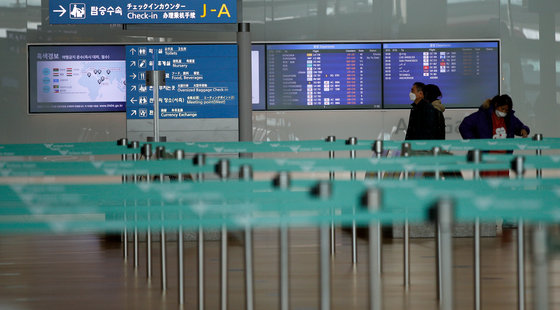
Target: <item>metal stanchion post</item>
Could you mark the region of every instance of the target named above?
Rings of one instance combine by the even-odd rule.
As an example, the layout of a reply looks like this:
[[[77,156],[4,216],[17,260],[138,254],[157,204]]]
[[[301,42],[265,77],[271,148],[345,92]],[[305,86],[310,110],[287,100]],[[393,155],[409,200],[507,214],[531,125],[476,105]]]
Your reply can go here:
[[[227,228],[224,222],[221,228],[221,266],[220,270],[221,276],[221,310],[227,310],[227,302],[228,274],[228,255],[227,248],[228,244],[227,235]],[[222,159],[218,161],[215,167],[215,171],[218,175],[222,181],[226,181],[229,176],[230,172],[230,161],[226,159]]]
[[[376,158],[381,158],[383,151],[383,141],[381,140],[375,140],[373,146],[373,150],[375,154]],[[377,178],[379,181],[382,177],[382,172],[383,171],[379,170],[377,172]]]
[[[404,250],[403,248],[404,258],[404,285],[406,290],[408,290],[410,286],[410,246],[409,239],[410,241],[409,226],[408,217],[405,217],[403,236],[403,240],[404,240],[403,244]],[[403,142],[401,146],[401,157],[409,157],[411,150],[411,144],[407,142]],[[408,181],[409,175],[409,171],[405,169],[403,178]]]
[[[165,76],[165,71],[161,70],[151,70],[145,72],[146,80],[146,86],[153,86],[153,118],[154,138],[153,142],[160,142],[159,129],[159,111],[160,113],[159,104],[159,87],[166,85]]]
[[[320,224],[320,310],[329,310],[331,306],[330,269],[328,246],[328,225],[324,222]],[[322,200],[328,200],[332,194],[332,184],[328,181],[320,181],[312,190],[312,194]]]
[[[117,140],[117,145],[120,146],[128,146],[128,139],[126,138],[122,138]],[[121,161],[127,161],[127,157],[126,153],[122,153],[121,156]],[[126,183],[127,182],[126,175],[122,175],[122,183]]]
[[[325,140],[326,142],[331,143],[335,142],[336,141],[336,137],[334,136],[328,136]],[[328,155],[329,155],[329,159],[331,159],[335,158],[335,153],[333,150],[329,150]],[[329,174],[329,179],[332,180],[335,178],[335,175],[334,171],[330,171]]]
[[[438,281],[437,279],[438,289],[438,298],[441,305],[442,299],[442,291],[443,289],[441,285],[442,283],[442,265],[441,258],[441,228],[438,221],[435,223],[436,233],[436,238],[437,258],[436,256],[437,264],[437,273]],[[431,149],[433,157],[438,156],[441,151],[440,147],[436,146]],[[435,174],[435,179],[438,180],[440,179],[439,169],[436,169]]]
[[[518,260],[517,264],[518,282],[518,310],[525,310],[525,286],[524,255],[524,222],[522,218],[519,217],[517,231],[518,229],[517,240],[517,254]],[[512,171],[513,169],[518,179],[522,179],[525,171],[524,162],[524,157],[518,156],[512,160],[511,165]]]
[[[335,230],[334,219],[333,219],[330,224],[330,255],[334,255],[336,251],[336,237]],[[325,141],[329,143],[332,143],[336,141],[336,137],[334,136],[328,136]],[[328,151],[329,159],[334,159],[335,157],[335,152],[331,150]],[[335,172],[330,170],[329,175],[329,180],[334,180],[335,178]],[[330,211],[333,218],[334,216],[334,208],[330,208]]]
[[[381,224],[379,219],[370,219],[368,228],[369,232],[369,308],[372,310],[381,310],[383,306],[382,295],[381,262]],[[370,213],[378,213],[382,207],[382,193],[380,189],[376,188],[368,188],[362,197],[362,204]]]
[[[199,310],[204,310],[204,273],[204,234],[203,227],[199,224],[198,233],[198,300]],[[206,155],[198,153],[194,156],[192,160],[194,165],[200,168],[206,164]],[[196,179],[201,183],[204,179],[204,175],[202,171],[198,171]]]
[[[473,229],[474,231],[473,254],[474,290],[474,310],[480,310],[481,306],[481,277],[480,260],[481,256],[480,241],[480,220],[478,216],[475,220]],[[482,152],[477,149],[473,150],[469,150],[467,154],[467,162],[478,164],[482,162]],[[473,170],[473,178],[476,180],[480,179],[480,170],[477,168]]]
[[[356,222],[355,218],[353,218],[352,223],[352,264],[356,265],[357,261],[357,231]],[[356,145],[358,141],[356,137],[350,137],[346,142],[347,145]],[[356,157],[356,151],[357,150],[353,149],[350,152],[350,158],[355,159]],[[350,179],[352,180],[356,180],[356,171],[351,171],[350,174]],[[354,205],[352,208],[353,217],[355,217],[356,215],[356,208]]]
[[[128,240],[127,217],[127,202],[126,198],[123,202],[123,220],[124,224],[123,231],[123,258],[126,263],[128,259]],[[117,145],[122,146],[127,146],[128,144],[128,139],[124,138],[120,138],[122,139],[117,140]],[[127,160],[127,156],[126,153],[122,153],[121,156],[121,161],[125,162]],[[126,183],[127,181],[127,176],[122,174],[122,178],[121,183]]]
[[[179,304],[182,305],[184,304],[184,241],[182,219],[182,208],[179,211],[179,218],[180,222],[178,229],[177,241],[178,265],[178,274]],[[184,151],[180,149],[174,151],[174,158],[177,160],[183,160],[185,156]],[[179,171],[177,177],[179,183],[182,183],[183,177],[181,171]],[[182,207],[181,202],[178,206]]]
[[[441,152],[441,148],[437,146],[434,146],[432,149],[432,155],[435,157],[439,156]],[[441,177],[439,169],[436,169],[435,172],[435,179],[440,181]],[[437,164],[437,159],[436,162]]]
[[[161,160],[165,159],[165,157],[166,151],[165,146],[157,146],[156,149],[155,156],[157,160]],[[160,173],[159,175],[160,183],[163,183],[164,177],[164,173]]]
[[[254,310],[254,295],[253,272],[253,248],[252,229],[249,223],[245,228],[245,275],[246,297],[246,310]],[[251,165],[241,165],[239,172],[239,180],[249,181],[253,180],[253,171]]]
[[[134,245],[134,262],[133,264],[135,269],[139,268],[138,267],[138,247],[139,243],[138,236],[138,229],[136,223],[137,219],[138,221],[137,214],[137,200],[135,200],[134,203],[134,218],[135,222],[134,229],[133,241]],[[138,149],[139,147],[139,142],[137,141],[132,141],[132,142],[128,144],[128,148],[134,149]],[[138,153],[133,153],[132,155],[132,159],[134,162],[138,160]],[[137,183],[138,180],[136,172],[133,175],[133,183]]]
[[[453,310],[453,280],[452,237],[452,232],[454,212],[454,204],[452,200],[448,198],[442,198],[437,203],[435,213],[436,213],[436,217],[441,234],[441,246],[438,251],[441,258],[441,281],[440,286],[442,290],[441,292],[440,307],[441,310]]]
[[[543,139],[543,135],[541,134],[536,134],[533,136],[533,140],[536,141],[542,141]],[[542,169],[537,169],[536,172],[536,177],[539,179],[543,178],[542,177]],[[542,152],[541,148],[538,148],[536,151],[536,155],[538,156],[542,156]]]
[[[204,237],[203,228],[200,224],[198,232],[198,294],[198,300],[199,310],[203,310],[205,302],[204,299],[204,271]]]
[[[197,153],[199,154],[195,154],[193,158],[193,165],[194,165],[200,168],[206,164],[206,156],[205,154]],[[203,172],[199,170],[197,173],[196,177],[197,181],[202,182],[204,179],[204,174]]]
[[[549,286],[548,269],[547,246],[547,231],[544,223],[538,223],[533,228],[533,246],[532,250],[533,254],[533,288],[533,309],[538,310],[549,310]]]
[[[161,285],[162,293],[165,293],[167,287],[166,256],[166,239],[164,219],[164,211],[163,200],[160,203],[161,213],[160,211],[161,217],[161,222],[162,220],[160,235],[160,249],[161,271]],[[156,158],[161,161],[165,156],[165,146],[156,146]],[[159,178],[161,184],[164,180],[164,174],[160,173]]]
[[[280,291],[280,310],[289,310],[289,239],[288,228],[285,219],[286,215],[282,214],[279,236],[280,252],[280,262],[279,267],[280,279],[279,283]],[[280,190],[284,191],[289,189],[291,181],[290,176],[288,172],[280,172],[274,177],[273,182],[274,187]]]
[[[146,270],[148,281],[152,280],[151,279],[152,267],[152,255],[151,251],[152,241],[151,235],[150,212],[150,202],[148,199],[147,204],[146,212],[147,228],[147,266]],[[147,143],[141,147],[141,152],[144,157],[146,161],[149,161],[152,155],[152,148],[151,144]],[[150,173],[148,172],[146,176],[146,182],[150,184]]]

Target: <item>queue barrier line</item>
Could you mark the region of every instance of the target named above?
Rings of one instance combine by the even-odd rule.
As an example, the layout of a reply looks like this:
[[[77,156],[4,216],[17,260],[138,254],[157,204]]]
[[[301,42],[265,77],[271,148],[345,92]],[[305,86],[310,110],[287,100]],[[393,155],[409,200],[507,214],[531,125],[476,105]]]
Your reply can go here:
[[[224,203],[219,204],[215,213],[209,212],[208,204],[202,203],[207,207],[201,215],[199,206],[194,217],[179,221],[167,218],[176,218],[177,212],[185,212],[189,206],[160,205],[156,207],[152,205],[133,207],[134,213],[123,209],[120,205],[110,207],[109,213],[103,213],[104,219],[91,220],[96,214],[82,214],[82,221],[74,220],[71,214],[55,214],[66,216],[66,220],[59,218],[42,223],[39,218],[47,216],[50,206],[32,204],[32,211],[39,209],[40,214],[32,214],[34,221],[19,222],[13,217],[0,227],[0,231],[6,233],[5,229],[12,233],[25,232],[37,233],[43,231],[58,232],[122,231],[123,227],[149,231],[153,228],[170,229],[195,229],[200,227],[229,229],[253,227],[266,227],[282,225],[288,221],[288,225],[317,226],[323,227],[324,223],[334,220],[342,225],[353,223],[364,225],[363,221],[369,224],[371,234],[372,230],[372,223],[403,221],[403,213],[407,213],[405,219],[414,221],[416,213],[419,221],[427,221],[427,209],[434,204],[435,198],[452,196],[458,220],[468,220],[469,212],[477,219],[508,217],[523,219],[523,223],[557,223],[560,218],[557,210],[560,205],[557,198],[557,190],[539,190],[536,194],[532,185],[531,191],[523,192],[518,189],[511,191],[502,191],[498,194],[494,193],[485,197],[480,195],[473,200],[476,193],[454,189],[441,188],[441,183],[432,193],[429,188],[416,188],[415,196],[408,195],[409,202],[398,201],[416,208],[417,213],[410,212],[411,207],[406,208],[407,212],[389,212],[391,208],[389,203],[383,203],[382,212],[355,212],[351,214],[343,213],[336,215],[330,214],[325,207],[332,203],[340,209],[340,202],[331,199],[318,201],[317,210],[302,210],[301,205],[312,206],[316,203],[296,200],[300,206],[294,211],[286,210],[285,201],[278,205],[284,211],[275,214],[271,214],[279,211],[254,209],[261,206],[257,203],[247,202],[238,205],[227,202],[228,212],[224,212]],[[136,215],[134,221],[114,220],[110,218],[120,214]],[[382,191],[390,197],[398,197],[401,191],[387,188]],[[444,242],[443,251],[448,251],[441,256],[446,259],[450,258],[450,243]],[[442,275],[450,277],[450,268],[443,268]],[[381,253],[373,251],[370,243],[370,258]],[[443,235],[443,240],[451,240],[449,233]],[[92,212],[102,212],[97,205]],[[344,192],[345,198],[350,194],[347,188]],[[449,261],[444,260],[446,267],[451,265]],[[275,208],[268,201],[265,206]],[[261,212],[269,212],[268,216],[263,216]],[[449,304],[449,297],[442,297]],[[423,205],[421,199],[428,199]],[[237,210],[237,213],[230,214],[232,210]],[[450,278],[442,283],[450,283]],[[288,211],[289,219],[284,218]],[[514,194],[523,194],[516,198]],[[257,213],[261,216],[255,216],[251,213]],[[333,193],[334,198],[340,196]],[[303,197],[309,199],[309,194]],[[0,220],[5,220],[4,216]]]
[[[365,150],[372,151],[372,147],[376,140],[361,140],[354,144],[348,144],[343,140],[328,142],[321,140],[306,140],[302,141],[241,142],[146,142],[141,144],[151,144],[154,149],[159,146],[164,146],[169,153],[179,149],[189,153],[221,154],[236,153],[259,153],[282,152],[291,153]],[[388,150],[400,150],[403,143],[409,143],[414,150],[430,150],[434,147],[439,147],[445,151],[466,151],[475,149],[486,150],[542,150],[560,149],[560,138],[544,138],[539,141],[526,139],[506,139],[500,140],[488,139],[466,140],[443,140],[383,141],[383,149]],[[106,155],[138,154],[141,148],[130,148],[126,145],[119,145],[114,141],[106,141],[104,142],[60,143],[26,144],[0,144],[0,156],[83,156]]]
[[[51,185],[27,184],[0,185],[0,201],[5,209],[13,202],[38,207],[48,206],[52,204],[61,206],[94,202],[117,203],[133,200],[147,200],[166,203],[179,201],[234,202],[245,202],[284,198],[286,203],[292,198],[301,199],[310,195],[310,188],[318,182],[307,180],[294,180],[289,190],[280,190],[270,181],[231,181],[226,183],[209,181],[202,183],[162,183],[140,184],[127,183],[123,184],[59,184]],[[493,191],[508,192],[505,198],[512,197],[521,199],[534,196],[542,196],[544,200],[558,198],[560,190],[560,179],[506,180],[471,180],[451,179],[444,182],[428,179],[400,181],[396,180],[385,181],[369,180],[363,181],[341,180],[330,181],[337,199],[341,197],[339,203],[346,203],[349,199],[343,195],[355,195],[369,187],[379,188],[392,194],[393,192],[401,194],[386,199],[398,199],[407,204],[407,195],[401,195],[405,191],[416,200],[417,196],[438,194],[475,199],[475,196],[486,197],[487,193]],[[496,193],[496,197],[502,197],[501,193]]]
[[[300,209],[279,211],[265,211],[245,210],[245,214],[221,212],[213,215],[209,214],[186,216],[181,220],[173,219],[177,214],[188,210],[188,206],[141,207],[131,208],[127,211],[120,211],[116,208],[109,208],[109,212],[102,212],[103,208],[94,208],[88,213],[79,213],[51,214],[47,213],[18,215],[0,215],[0,233],[31,233],[44,232],[65,233],[88,232],[121,232],[124,227],[141,231],[162,227],[166,230],[175,231],[181,227],[186,230],[196,230],[200,227],[207,229],[218,229],[226,225],[230,229],[243,229],[248,226],[252,228],[270,228],[285,225],[292,227],[316,227],[322,223],[334,220],[337,224],[349,226],[354,222],[359,226],[363,226],[372,220],[384,223],[402,222],[406,218],[411,222],[428,222],[428,209],[435,203],[433,199],[426,203],[418,203],[408,208],[406,217],[402,212],[391,212],[391,206],[386,204],[381,205],[388,210],[376,212],[358,211],[354,214],[349,213],[331,214],[326,210],[323,202],[319,204],[323,211],[316,208],[310,210]],[[457,199],[455,209],[457,213],[456,220],[463,221],[472,220],[475,216],[483,220],[494,220],[499,217],[512,218],[523,218],[524,223],[548,223],[552,224],[560,222],[558,211],[543,207],[522,211],[512,208],[507,209],[493,210],[487,213],[469,211],[470,215],[465,218],[464,211],[477,206],[467,199]],[[124,214],[130,216],[135,215],[134,219],[122,220]],[[560,205],[557,200],[554,209],[558,209]],[[413,211],[415,205],[417,209]]]
[[[192,227],[214,223],[236,227],[247,225],[275,225],[283,221],[291,223],[292,219],[296,222],[309,225],[321,223],[326,218],[333,218],[336,223],[348,225],[354,221],[359,224],[367,224],[370,220],[375,219],[385,223],[408,220],[412,222],[426,220],[426,209],[439,197],[452,197],[456,202],[456,215],[458,221],[471,221],[476,218],[483,220],[492,220],[500,217],[508,219],[523,218],[529,222],[557,222],[560,218],[560,201],[557,188],[538,191],[502,188],[498,193],[479,193],[479,189],[472,190],[447,187],[442,183],[438,188],[423,187],[412,190],[409,195],[399,195],[403,189],[395,187],[376,187],[384,193],[383,207],[381,212],[374,216],[360,209],[352,213],[352,208],[360,205],[361,194],[370,187],[364,185],[360,189],[355,182],[337,182],[333,184],[332,196],[327,200],[318,200],[307,192],[280,191],[256,194],[257,198],[253,199],[250,195],[243,199],[238,195],[233,195],[233,199],[228,199],[228,193],[222,193],[223,199],[216,197],[209,199],[202,198],[190,200],[179,196],[171,200],[163,195],[159,198],[150,191],[150,198],[136,196],[137,191],[130,194],[139,202],[149,199],[150,203],[143,204],[137,203],[135,207],[123,207],[123,201],[131,202],[130,199],[105,203],[69,201],[61,203],[55,200],[39,204],[26,194],[20,201],[2,202],[1,214],[2,230],[7,231],[19,216],[33,216],[40,218],[49,215],[69,216],[70,215],[105,214],[107,218],[136,218],[119,224],[142,227],[143,220],[158,225],[163,225],[168,229],[175,229],[179,223],[185,227]],[[51,223],[59,223],[53,227],[60,230],[60,223],[67,222],[65,218],[48,217]],[[180,212],[184,221],[158,221],[159,216],[166,219],[178,218]],[[328,211],[331,207],[341,210],[340,214],[334,214]],[[111,221],[98,222],[102,230]],[[122,196],[128,196],[124,190],[120,188]],[[203,191],[199,191],[202,197],[206,196]],[[474,193],[478,193],[478,197],[473,198]],[[289,213],[288,219],[282,217]],[[200,185],[215,185],[203,183]]]
[[[355,206],[364,206],[357,201],[347,202],[350,190],[344,191],[345,202],[339,202],[336,189],[328,200],[321,195],[319,201],[309,201],[310,195],[300,197],[284,191],[282,203],[276,206],[282,208],[281,212],[275,208],[276,199],[266,194],[262,197],[252,197],[249,202],[238,197],[228,197],[218,205],[211,205],[215,200],[192,202],[183,200],[178,204],[169,203],[170,197],[153,200],[154,196],[148,199],[145,206],[136,201],[133,214],[126,205],[127,199],[120,203],[102,201],[85,210],[83,204],[76,203],[80,198],[71,199],[67,195],[63,203],[56,205],[51,193],[48,202],[36,202],[27,194],[17,193],[24,201],[15,199],[2,205],[3,213],[0,217],[7,225],[1,226],[17,230],[24,229],[25,225],[45,226],[52,231],[62,232],[74,229],[86,229],[91,225],[95,229],[108,230],[111,222],[119,232],[124,228],[146,229],[149,238],[151,229],[161,227],[162,238],[166,229],[173,229],[173,225],[180,230],[192,224],[194,229],[216,225],[222,229],[222,241],[227,230],[238,225],[247,231],[259,225],[276,226],[301,224],[321,227],[321,279],[328,267],[325,251],[327,242],[326,223],[358,223],[363,226],[362,220],[366,220],[370,230],[370,279],[373,287],[380,288],[380,224],[385,221],[394,222],[405,216],[405,221],[415,220],[416,213],[421,221],[428,219],[425,206],[431,206],[438,200],[438,227],[444,227],[441,237],[438,229],[438,245],[441,238],[441,250],[438,246],[438,255],[443,261],[441,287],[451,292],[451,237],[449,233],[453,216],[453,206],[458,220],[481,219],[510,216],[519,219],[520,230],[526,222],[558,222],[558,196],[553,188],[502,190],[500,194],[488,195],[456,189],[442,188],[436,185],[436,190],[431,192],[429,188],[415,188],[415,194],[399,200],[397,205],[390,207],[392,202],[367,203],[368,212],[363,212],[363,207],[356,212]],[[334,159],[334,150],[372,150],[371,143],[362,141],[349,147],[332,139],[326,144],[322,141],[311,141],[301,144],[234,143],[227,145],[191,144],[186,152],[214,154],[264,152],[329,152],[330,160]],[[538,156],[546,149],[558,149],[560,144],[553,140],[531,142],[527,139],[522,141],[462,141],[458,144],[453,141],[413,141],[409,144],[416,150],[431,150],[434,154],[440,149],[445,151],[481,149],[486,150],[536,150]],[[75,146],[50,144],[41,146],[48,149],[52,156],[72,156],[102,154],[119,154],[124,161],[129,153],[137,160],[138,149],[123,149],[124,145],[116,148],[101,144],[92,147],[84,144]],[[252,161],[251,165],[259,167],[253,170],[278,171],[279,164],[286,170],[307,172],[328,170],[334,181],[334,171],[360,171],[359,167],[355,169],[348,168],[348,164],[337,162],[335,168],[332,161],[326,163],[316,162],[311,163],[292,162],[293,167],[277,161],[273,163]],[[475,171],[513,168],[519,177],[524,169],[536,169],[538,176],[540,170],[546,167],[553,169],[558,167],[558,158],[547,156],[548,163],[543,162],[541,157],[538,163],[525,156],[526,161],[515,158],[516,163],[521,163],[523,169],[514,169],[512,162],[506,161],[482,163],[481,167],[471,164],[466,169]],[[434,171],[437,179],[442,171],[462,169],[461,162],[442,163],[438,156],[438,164],[413,162],[406,164],[402,162],[396,167],[389,166],[389,161],[383,159],[386,170],[379,163],[371,170],[382,171]],[[37,155],[44,151],[28,145],[7,151],[5,146],[0,146],[0,155],[13,156],[17,153]],[[26,167],[6,168],[3,162],[0,173],[7,176],[15,170],[25,175],[31,170],[40,171]],[[162,181],[164,172],[154,172],[150,166],[145,172],[134,167],[131,174],[145,174],[148,183],[152,175],[160,174]],[[452,294],[441,294],[443,308],[452,309]],[[402,142],[385,142],[385,150],[398,150]],[[383,191],[387,196],[398,197],[401,191],[386,187]],[[116,172],[103,163],[93,162],[97,170],[103,165],[105,175]],[[383,149],[380,141],[375,141],[373,150],[379,159]],[[308,210],[300,206],[294,210],[285,207],[285,202],[296,205],[317,206]],[[382,303],[372,296],[381,296],[380,291],[372,290],[371,297],[379,309]],[[68,173],[68,165],[60,169],[46,168],[46,175],[66,169],[64,173]],[[173,150],[174,143],[148,145]],[[81,166],[71,175],[88,175]],[[51,216],[55,219],[42,224],[40,219]],[[182,174],[184,167],[168,172]],[[65,213],[76,209],[80,209],[80,214]],[[28,221],[18,222],[17,217],[27,217]],[[165,269],[162,261],[162,280],[165,279]],[[173,224],[178,213],[180,220],[178,224]],[[441,220],[442,209],[448,215]],[[328,290],[327,284],[322,284],[322,291]],[[196,173],[200,174],[204,168],[197,167]],[[519,290],[524,293],[524,286],[519,284]],[[164,149],[163,157],[171,157]],[[126,182],[126,173],[119,173]],[[103,226],[96,225],[96,217]],[[227,254],[221,261],[227,263]],[[354,208],[350,214],[347,206]],[[520,298],[520,308],[525,303]],[[89,210],[100,214],[88,214]],[[134,221],[126,220],[133,215]],[[331,210],[340,210],[339,215]],[[165,291],[165,280],[161,285]],[[80,216],[77,222],[73,216]],[[277,219],[284,219],[279,225]],[[522,273],[518,272],[522,283]],[[375,187],[374,192],[382,191]],[[522,198],[514,195],[523,194]],[[386,209],[380,210],[381,205]],[[182,213],[187,215],[185,220]]]
[[[345,158],[327,159],[323,158],[307,159],[278,159],[259,158],[255,159],[237,158],[227,158],[232,173],[238,173],[241,167],[245,165],[250,165],[253,171],[329,172],[370,171],[374,170],[391,171],[406,171],[410,172],[474,170],[507,170],[511,168],[511,162],[517,156],[509,155],[489,155],[484,157],[484,161],[477,163],[468,162],[464,156],[455,155],[438,156],[436,161],[433,157],[423,156],[411,157],[377,158]],[[0,161],[0,177],[23,177],[93,175],[121,176],[126,175],[155,175],[162,174],[175,175],[181,173],[193,174],[214,172],[218,163],[224,159],[208,158],[205,165],[196,165],[192,161],[184,160],[119,161],[78,161],[60,162],[26,161],[20,162]],[[525,169],[560,169],[560,155],[524,155]]]

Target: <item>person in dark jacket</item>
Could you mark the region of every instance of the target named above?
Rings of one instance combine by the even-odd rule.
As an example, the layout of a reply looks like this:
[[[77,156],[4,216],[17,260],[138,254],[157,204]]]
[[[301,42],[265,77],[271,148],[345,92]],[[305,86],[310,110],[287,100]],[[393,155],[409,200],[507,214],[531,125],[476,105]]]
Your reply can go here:
[[[411,88],[410,99],[414,101],[411,105],[411,110],[405,140],[426,140],[445,139],[445,122],[442,114],[445,108],[439,99],[442,95],[441,91],[436,85],[430,84],[426,85],[417,81]]]
[[[513,103],[511,97],[505,94],[496,96],[490,100],[486,100],[480,107],[478,111],[464,118],[459,127],[460,133],[463,139],[489,139],[512,138],[516,135],[518,136],[527,137],[531,130],[525,125],[515,116],[515,112],[512,108]]]

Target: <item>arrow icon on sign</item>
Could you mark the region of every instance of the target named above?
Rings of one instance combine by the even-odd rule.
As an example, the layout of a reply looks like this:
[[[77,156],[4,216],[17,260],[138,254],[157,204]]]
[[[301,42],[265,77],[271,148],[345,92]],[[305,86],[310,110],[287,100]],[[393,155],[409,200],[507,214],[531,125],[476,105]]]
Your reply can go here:
[[[136,85],[132,85],[130,90],[132,91],[136,91],[137,87]]]
[[[60,9],[58,10],[53,10],[53,12],[58,13],[60,13],[59,17],[63,16],[65,14],[66,10],[62,5],[59,5]]]
[[[132,55],[134,55],[136,51],[136,49],[135,48],[131,48],[130,51]]]
[[[133,79],[137,78],[136,77],[136,74],[134,73],[131,75],[128,76],[131,77]]]
[[[136,104],[135,103],[137,100],[133,98],[131,98],[130,101],[132,104]]]
[[[133,116],[137,114],[137,110],[132,110],[131,112],[131,116]]]

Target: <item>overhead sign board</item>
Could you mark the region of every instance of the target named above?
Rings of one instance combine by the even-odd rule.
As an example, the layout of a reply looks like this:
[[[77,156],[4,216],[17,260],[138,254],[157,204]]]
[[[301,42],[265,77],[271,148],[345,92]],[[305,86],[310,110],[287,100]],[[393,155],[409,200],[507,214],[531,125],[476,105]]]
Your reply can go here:
[[[126,45],[127,87],[127,119],[153,119],[154,108],[153,101],[153,86],[146,86],[146,70],[165,70],[165,86],[159,86],[159,119],[238,118],[238,81],[237,46],[233,44],[209,44],[207,45]]]
[[[237,0],[171,0],[165,1],[135,0],[120,1],[102,0],[50,0],[49,5],[49,12],[50,24],[186,24],[237,23]]]

